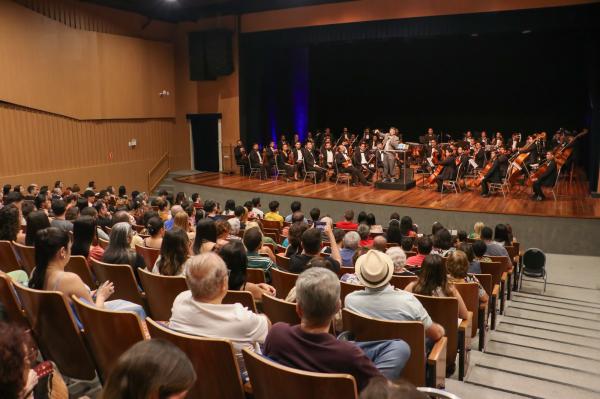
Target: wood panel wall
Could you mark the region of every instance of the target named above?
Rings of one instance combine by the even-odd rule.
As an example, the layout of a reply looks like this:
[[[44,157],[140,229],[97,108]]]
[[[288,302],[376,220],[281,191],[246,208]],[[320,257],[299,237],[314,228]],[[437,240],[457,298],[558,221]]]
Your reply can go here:
[[[174,105],[174,51],[173,44],[72,28],[13,2],[4,0],[0,2],[0,100],[77,119],[122,119],[175,117]],[[161,90],[168,90],[172,96],[159,97]]]
[[[95,180],[98,186],[117,185],[124,184],[131,189],[147,190],[147,173],[167,151],[175,124],[173,119],[106,120],[98,121],[82,121],[8,104],[0,103],[0,183],[29,184],[33,182],[40,184],[50,184],[57,180],[62,180],[69,185],[76,183],[84,185],[90,180]],[[138,141],[135,149],[130,149],[127,144],[132,137]]]

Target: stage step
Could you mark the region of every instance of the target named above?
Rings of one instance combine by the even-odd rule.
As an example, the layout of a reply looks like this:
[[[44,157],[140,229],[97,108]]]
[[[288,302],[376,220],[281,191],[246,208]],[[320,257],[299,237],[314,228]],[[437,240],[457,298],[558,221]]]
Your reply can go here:
[[[530,327],[542,330],[561,332],[578,336],[596,338],[600,335],[600,330],[594,330],[575,328],[569,324],[565,325],[547,322],[542,320],[538,321],[529,319],[517,318],[506,315],[502,316],[502,323],[506,325],[513,325]]]
[[[551,341],[556,341],[568,343],[585,347],[597,348],[600,347],[600,337],[596,336],[591,337],[582,335],[575,333],[561,332],[548,330],[541,330],[535,327],[520,326],[508,324],[503,322],[501,325],[497,326],[496,331],[506,333],[527,337],[534,337]]]
[[[512,394],[499,390],[458,381],[454,379],[446,379],[446,385],[445,389],[446,391],[456,395],[462,399],[469,399],[473,398],[480,399],[524,399],[528,397]]]
[[[505,311],[506,316],[532,320],[542,321],[567,326],[571,326],[575,328],[596,330],[600,332],[600,321],[589,320],[580,318],[553,314],[551,312],[545,313],[540,313],[532,310],[522,309],[517,309],[513,307],[508,307]]]
[[[541,349],[558,353],[575,355],[584,358],[600,361],[600,349],[596,348],[579,346],[568,343],[565,343],[547,340],[543,338],[516,336],[518,335],[497,331],[490,337],[490,342],[500,342],[508,344],[513,344],[521,347]]]

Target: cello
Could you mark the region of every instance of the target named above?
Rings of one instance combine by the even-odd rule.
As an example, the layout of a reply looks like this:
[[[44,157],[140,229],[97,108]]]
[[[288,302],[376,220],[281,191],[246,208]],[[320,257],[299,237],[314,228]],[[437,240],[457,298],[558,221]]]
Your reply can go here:
[[[532,146],[536,144],[539,140],[546,140],[546,132],[541,132],[541,133],[534,135],[534,140],[530,143],[526,144],[520,151],[527,151],[519,153],[515,158],[509,165],[510,172],[509,173],[509,179],[508,181],[510,185],[514,185],[523,174],[524,164],[530,155],[529,151]]]
[[[488,173],[492,168],[495,161],[498,155],[495,151],[494,154],[495,154],[491,159],[480,172],[479,176],[475,182],[474,186],[480,186],[482,183],[482,181]]]
[[[585,129],[575,136],[571,142],[565,145],[560,146],[553,150],[554,158],[558,171],[562,168],[567,161],[571,155],[574,149],[573,144],[576,140],[585,135],[589,132],[588,129]],[[528,187],[531,186],[535,180],[545,173],[549,165],[549,162],[546,162],[537,169],[534,173],[532,173],[526,183]]]

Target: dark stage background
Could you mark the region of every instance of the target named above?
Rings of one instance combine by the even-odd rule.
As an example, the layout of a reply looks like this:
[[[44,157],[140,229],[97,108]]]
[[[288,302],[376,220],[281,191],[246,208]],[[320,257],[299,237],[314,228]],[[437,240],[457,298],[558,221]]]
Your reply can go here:
[[[242,140],[264,143],[284,133],[289,137],[297,131],[303,139],[307,132],[330,127],[337,136],[345,126],[358,133],[365,127],[388,129],[392,125],[398,127],[406,140],[415,140],[429,127],[458,136],[468,130],[502,131],[506,137],[514,131],[528,134],[542,130],[552,133],[561,126],[567,129],[591,128],[592,133],[582,140],[580,158],[587,163],[590,180],[596,184],[600,149],[599,75],[600,5],[596,5],[496,13],[474,14],[359,23],[243,34],[240,49],[240,118]]]

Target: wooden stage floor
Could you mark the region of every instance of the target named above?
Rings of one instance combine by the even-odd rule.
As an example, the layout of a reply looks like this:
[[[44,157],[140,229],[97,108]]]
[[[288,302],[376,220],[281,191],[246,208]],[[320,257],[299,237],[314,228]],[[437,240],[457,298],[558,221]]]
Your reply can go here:
[[[564,217],[600,219],[600,199],[591,198],[588,187],[588,182],[580,178],[574,179],[570,186],[567,181],[561,181],[557,201],[553,201],[551,193],[544,202],[530,200],[531,188],[513,187],[509,196],[503,198],[501,194],[495,194],[487,198],[480,197],[480,187],[475,187],[473,191],[466,191],[441,195],[432,188],[425,188],[416,187],[408,191],[387,190],[361,186],[349,187],[345,184],[336,184],[329,182],[316,184],[297,182],[286,183],[282,180],[262,180],[235,175],[229,176],[225,174],[207,172],[176,178],[178,182],[203,186],[289,196],[372,204],[430,209],[448,211],[454,211],[533,216]],[[420,176],[416,183],[421,184]]]

